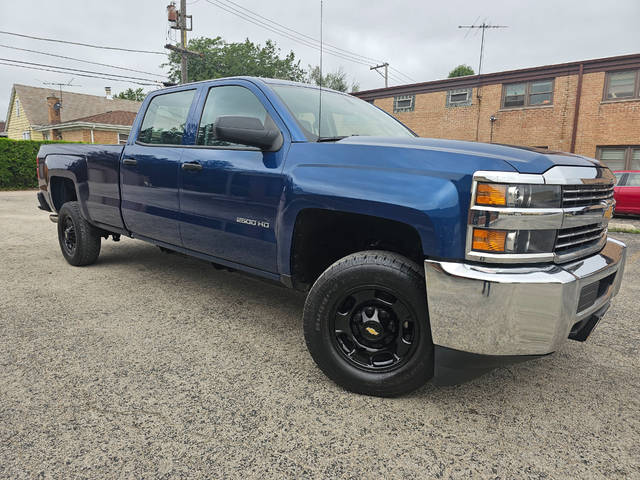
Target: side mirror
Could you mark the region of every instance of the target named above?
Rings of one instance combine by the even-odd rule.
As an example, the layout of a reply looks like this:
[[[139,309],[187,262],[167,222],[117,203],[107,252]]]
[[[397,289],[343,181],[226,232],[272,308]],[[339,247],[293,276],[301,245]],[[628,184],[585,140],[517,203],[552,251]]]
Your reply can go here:
[[[260,120],[254,117],[238,116],[219,116],[214,124],[216,139],[256,147],[268,151],[276,151],[281,147],[283,140],[280,131],[276,129],[267,129]]]

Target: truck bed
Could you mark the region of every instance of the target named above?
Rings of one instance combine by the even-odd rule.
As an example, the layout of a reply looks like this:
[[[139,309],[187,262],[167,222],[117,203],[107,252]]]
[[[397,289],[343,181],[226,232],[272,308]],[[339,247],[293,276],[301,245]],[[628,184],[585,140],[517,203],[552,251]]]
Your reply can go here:
[[[56,201],[57,189],[64,188],[54,183],[49,184],[49,178],[59,176],[73,181],[78,200],[87,219],[95,225],[114,227],[118,229],[125,229],[120,210],[120,193],[119,182],[120,160],[124,145],[78,144],[68,144],[56,143],[43,145],[39,151],[38,156],[41,167],[39,173],[41,190],[45,191],[45,197],[54,211],[59,209]],[[46,165],[46,174],[42,165]]]

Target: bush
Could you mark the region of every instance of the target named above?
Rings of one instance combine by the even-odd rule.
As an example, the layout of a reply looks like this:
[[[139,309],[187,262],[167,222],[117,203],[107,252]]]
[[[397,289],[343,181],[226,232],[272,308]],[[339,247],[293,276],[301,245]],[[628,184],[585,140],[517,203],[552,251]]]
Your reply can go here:
[[[38,150],[42,144],[51,143],[57,143],[52,141],[15,140],[4,138],[0,138],[0,190],[9,189],[36,188],[38,185],[36,171],[36,158]]]

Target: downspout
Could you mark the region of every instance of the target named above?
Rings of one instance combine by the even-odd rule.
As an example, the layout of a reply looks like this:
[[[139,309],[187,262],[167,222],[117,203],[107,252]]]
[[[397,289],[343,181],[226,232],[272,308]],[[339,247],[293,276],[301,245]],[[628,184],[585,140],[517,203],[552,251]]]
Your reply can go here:
[[[576,96],[576,100],[574,114],[571,139],[570,152],[575,154],[575,148],[577,135],[578,121],[580,108],[583,73],[583,63],[581,63],[579,67],[578,80],[577,85]]]
[[[94,130],[92,127],[90,131],[91,135],[91,143],[93,144],[95,143],[94,138]]]

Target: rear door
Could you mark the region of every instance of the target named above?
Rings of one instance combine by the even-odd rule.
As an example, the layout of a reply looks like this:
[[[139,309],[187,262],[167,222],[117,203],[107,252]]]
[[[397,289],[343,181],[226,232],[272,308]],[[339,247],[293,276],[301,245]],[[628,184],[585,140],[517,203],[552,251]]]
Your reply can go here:
[[[180,199],[181,209],[181,219],[180,228],[184,246],[193,250],[269,272],[277,272],[276,231],[276,218],[284,187],[282,168],[286,152],[290,143],[288,131],[264,94],[250,82],[229,80],[202,92],[198,112],[202,112],[194,145],[185,150],[182,159]],[[279,127],[284,139],[283,145],[278,152],[265,152],[253,147],[220,141],[215,136],[213,125],[217,118],[225,115],[251,116],[258,119],[265,125]]]
[[[187,119],[195,97],[196,89],[190,89],[156,95],[150,99],[134,143],[130,143],[125,146],[121,162],[121,202],[122,214],[126,227],[136,235],[178,246],[182,244],[179,231],[178,218],[180,209],[178,183],[183,141]]]

